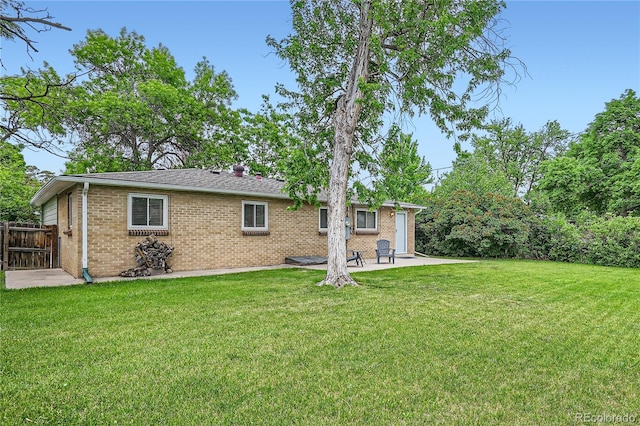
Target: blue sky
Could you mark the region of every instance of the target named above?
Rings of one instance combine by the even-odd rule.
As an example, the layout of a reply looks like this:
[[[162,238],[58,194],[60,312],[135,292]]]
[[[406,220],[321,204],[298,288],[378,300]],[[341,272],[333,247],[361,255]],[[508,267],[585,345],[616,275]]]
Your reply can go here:
[[[563,128],[575,133],[582,132],[611,99],[617,98],[628,88],[640,93],[640,1],[515,1],[507,1],[507,9],[502,12],[504,33],[513,55],[525,63],[529,75],[523,75],[515,87],[505,86],[498,110],[493,111],[494,118],[509,117],[516,123],[522,123],[529,132],[539,130],[548,120],[557,120]],[[264,41],[268,34],[281,39],[290,32],[290,10],[288,1],[50,1],[25,1],[32,8],[47,8],[56,21],[72,28],[71,32],[56,30],[34,35],[39,51],[29,58],[22,44],[4,41],[0,53],[6,68],[2,75],[17,72],[21,66],[37,68],[46,60],[61,73],[73,71],[73,61],[68,51],[74,44],[84,40],[87,30],[100,28],[116,37],[122,27],[143,35],[150,47],[160,44],[167,46],[188,75],[203,56],[208,58],[218,71],[227,70],[240,97],[235,105],[258,111],[263,93],[273,95],[276,82],[292,84],[294,80],[287,65],[274,55]],[[454,140],[447,140],[426,117],[414,119],[409,130],[420,144],[420,153],[436,169],[448,168],[455,157],[452,148]],[[64,161],[42,153],[24,151],[27,164],[58,173],[64,168]]]

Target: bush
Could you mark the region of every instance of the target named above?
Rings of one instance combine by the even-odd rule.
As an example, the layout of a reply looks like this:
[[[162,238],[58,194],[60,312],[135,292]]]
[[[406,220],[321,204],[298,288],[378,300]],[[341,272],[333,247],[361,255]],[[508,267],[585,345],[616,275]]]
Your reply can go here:
[[[600,218],[585,226],[583,239],[585,251],[585,263],[590,263],[600,265],[628,267],[640,267],[640,217],[614,217],[612,218]]]
[[[507,258],[522,255],[527,248],[533,215],[521,200],[494,194],[477,195],[467,191],[456,191],[448,197],[435,198],[420,215],[417,220],[417,247],[419,251],[434,255],[465,257],[494,257]]]
[[[583,262],[583,248],[581,232],[575,224],[570,222],[562,215],[543,216],[536,221],[529,243],[528,258],[567,262]]]
[[[427,207],[416,219],[416,251],[439,256],[522,258],[626,267],[640,267],[640,217],[599,217],[585,212],[574,221],[568,221],[564,215],[535,215],[521,200],[494,194],[477,195],[466,191],[458,191],[447,197],[436,197],[427,203]]]

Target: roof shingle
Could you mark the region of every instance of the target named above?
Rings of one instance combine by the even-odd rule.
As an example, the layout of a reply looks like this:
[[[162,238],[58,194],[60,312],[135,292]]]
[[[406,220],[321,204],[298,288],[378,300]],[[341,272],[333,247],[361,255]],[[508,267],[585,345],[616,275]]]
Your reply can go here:
[[[212,192],[233,193],[256,193],[266,195],[286,196],[282,190],[284,185],[282,181],[269,178],[244,175],[240,178],[232,173],[193,168],[191,169],[175,169],[144,171],[116,172],[70,175],[81,178],[88,179],[110,183],[116,181],[124,183],[129,182],[133,186],[139,186],[143,184],[161,185],[170,188],[176,187],[198,189]]]
[[[77,183],[86,183],[93,185],[127,186],[138,188],[192,191],[286,199],[291,198],[283,191],[284,182],[276,179],[244,175],[240,177],[232,173],[193,168],[189,169],[175,169],[142,171],[97,173],[65,175],[55,177],[44,185],[32,198],[31,205],[40,206],[47,202],[50,198]],[[400,203],[400,207],[421,209],[422,206],[406,203]],[[319,197],[319,201],[326,202],[326,195],[322,192]],[[393,206],[392,201],[383,205]],[[352,204],[358,204],[355,200]]]

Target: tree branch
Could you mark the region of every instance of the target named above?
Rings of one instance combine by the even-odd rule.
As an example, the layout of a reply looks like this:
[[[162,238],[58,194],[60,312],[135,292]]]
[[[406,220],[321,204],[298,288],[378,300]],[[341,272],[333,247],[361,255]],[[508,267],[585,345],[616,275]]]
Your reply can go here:
[[[70,31],[72,29],[58,22],[52,21],[53,17],[48,13],[47,9],[37,10],[25,6],[24,2],[13,0],[3,0],[0,4],[0,10],[6,8],[15,10],[15,16],[11,16],[4,14],[0,14],[0,38],[10,40],[16,38],[24,42],[27,48],[27,55],[31,50],[38,52],[33,39],[26,34],[25,27],[29,28],[38,33],[44,32],[54,28]],[[46,14],[45,16],[24,16],[29,15]],[[1,57],[0,59],[0,66],[4,67]],[[42,25],[42,29],[37,27]]]
[[[51,16],[47,15],[47,17],[43,18],[21,17],[11,17],[3,15],[0,15],[0,21],[12,22],[35,23],[42,24],[48,26],[65,30],[72,31],[72,29],[63,25],[60,23],[50,21]],[[44,30],[39,30],[33,29],[40,32]]]

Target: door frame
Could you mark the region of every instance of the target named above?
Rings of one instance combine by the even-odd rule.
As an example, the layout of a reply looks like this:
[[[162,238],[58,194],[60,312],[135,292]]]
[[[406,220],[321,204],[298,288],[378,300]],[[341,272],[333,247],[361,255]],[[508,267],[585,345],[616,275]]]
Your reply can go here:
[[[408,251],[408,216],[406,211],[402,211],[400,212],[396,212],[395,224],[396,232],[395,238],[396,254],[406,254]],[[399,224],[399,217],[402,216],[404,217],[404,222]],[[403,245],[399,244],[399,240]]]

